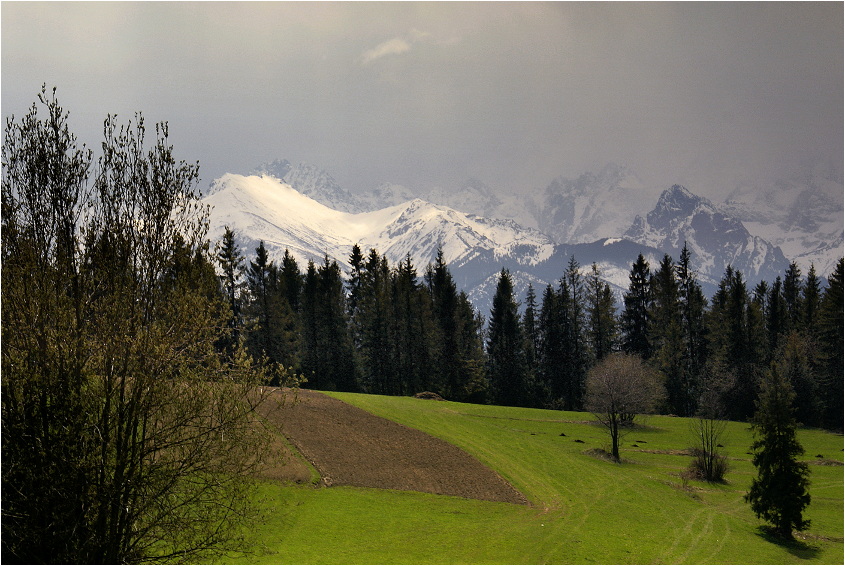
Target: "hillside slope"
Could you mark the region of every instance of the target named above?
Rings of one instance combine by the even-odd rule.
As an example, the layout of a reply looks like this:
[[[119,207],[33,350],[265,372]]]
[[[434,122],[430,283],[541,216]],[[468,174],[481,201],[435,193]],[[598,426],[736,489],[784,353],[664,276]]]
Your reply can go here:
[[[347,487],[322,488],[267,485],[262,493],[268,502],[268,523],[255,533],[257,553],[239,559],[247,563],[435,563],[537,564],[541,563],[814,564],[843,563],[843,491],[842,436],[804,428],[798,432],[811,470],[811,502],[806,515],[813,523],[795,544],[780,544],[768,538],[743,498],[755,471],[747,453],[752,439],[746,423],[729,423],[721,442],[731,464],[726,484],[710,485],[695,481],[683,482],[678,475],[689,463],[689,420],[671,417],[652,417],[623,440],[623,465],[614,464],[593,455],[608,443],[604,430],[592,424],[590,414],[427,401],[409,398],[334,393],[330,394],[374,414],[423,431],[458,446],[498,472],[529,499],[531,506],[482,501],[421,493]]]

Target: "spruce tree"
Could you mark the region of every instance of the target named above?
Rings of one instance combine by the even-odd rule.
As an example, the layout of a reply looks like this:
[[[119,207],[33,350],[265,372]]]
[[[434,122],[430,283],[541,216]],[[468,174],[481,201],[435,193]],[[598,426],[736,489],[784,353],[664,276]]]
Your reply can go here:
[[[588,366],[588,349],[586,343],[586,322],[585,295],[583,279],[579,270],[579,265],[574,256],[571,255],[560,288],[560,292],[568,296],[563,297],[562,305],[568,312],[564,319],[569,323],[565,327],[565,346],[567,353],[566,376],[564,380],[565,386],[565,409],[570,410],[581,410],[583,405],[583,397]]]
[[[843,330],[843,258],[839,259],[835,269],[828,277],[828,284],[822,296],[818,317],[818,339],[822,395],[828,401],[825,413],[825,427],[841,431],[843,427],[843,375],[845,371],[843,367],[843,344],[845,337]]]
[[[526,296],[526,305],[523,314],[523,325],[526,341],[525,351],[527,368],[532,380],[536,373],[539,342],[539,336],[537,326],[537,318],[538,314],[537,309],[536,295],[533,286],[530,282],[529,284]]]
[[[437,381],[434,388],[442,395],[450,400],[459,395],[461,378],[460,372],[461,362],[459,351],[458,302],[458,294],[456,285],[445,261],[442,247],[437,252],[434,264],[428,266],[425,277],[427,286],[432,300],[433,313],[437,326],[438,333],[435,364],[436,369]]]
[[[475,309],[466,293],[462,290],[458,295],[456,311],[456,341],[458,357],[460,362],[457,380],[458,386],[454,398],[459,401],[475,403],[484,403],[489,402],[489,383],[485,376],[484,365],[484,346],[482,336],[482,330],[484,326],[484,317]]]
[[[361,293],[361,283],[363,275],[364,263],[364,258],[360,247],[356,242],[353,246],[349,261],[351,267],[351,271],[349,279],[347,283],[348,291],[348,306],[350,316],[354,321]]]
[[[803,284],[801,276],[801,271],[796,262],[792,261],[786,271],[783,282],[783,295],[785,306],[786,315],[788,320],[788,330],[797,329],[802,325],[804,310],[802,298],[803,294]]]
[[[624,294],[624,306],[620,322],[622,337],[622,350],[627,353],[635,354],[644,359],[649,359],[652,353],[652,348],[649,338],[650,318],[649,313],[652,299],[650,285],[650,267],[643,255],[639,254],[637,260],[632,266],[629,276],[630,283],[628,291]]]
[[[256,258],[250,262],[246,272],[246,287],[248,291],[248,303],[244,309],[249,316],[248,331],[246,342],[247,347],[254,360],[260,360],[267,356],[271,348],[270,328],[271,310],[271,271],[274,271],[274,267],[268,256],[266,248],[262,239],[256,249]]]
[[[347,308],[340,269],[336,261],[330,261],[326,254],[323,264],[317,270],[319,303],[317,311],[321,326],[319,343],[322,354],[325,358],[325,388],[343,391],[357,391],[356,370],[348,325]]]
[[[559,294],[548,284],[543,293],[538,323],[539,333],[538,386],[537,395],[541,395],[542,399],[537,399],[552,406],[562,407],[562,396],[563,368],[565,364],[563,320],[564,316],[561,307]]]
[[[652,344],[654,364],[664,377],[668,396],[668,408],[671,413],[687,417],[693,413],[696,397],[690,386],[690,380],[683,361],[684,349],[681,321],[681,308],[678,282],[676,278],[676,267],[671,256],[665,254],[658,269],[651,278],[652,300],[649,318],[649,340]]]
[[[322,364],[323,355],[320,349],[319,339],[321,331],[319,307],[320,296],[317,269],[313,261],[309,259],[303,283],[300,313],[301,342],[302,348],[301,369],[306,381],[306,388],[321,389],[324,371]]]
[[[488,373],[493,391],[495,405],[524,406],[528,403],[526,385],[525,340],[516,302],[513,295],[513,284],[509,271],[503,268],[500,274],[492,306],[487,341]]]
[[[681,333],[683,344],[683,353],[682,358],[685,388],[690,398],[694,400],[694,406],[690,408],[690,414],[694,414],[703,391],[703,378],[707,357],[707,342],[705,316],[707,301],[692,269],[692,256],[685,242],[678,261],[677,270],[681,320]]]
[[[809,482],[809,467],[796,459],[805,452],[796,437],[796,423],[793,414],[794,391],[778,366],[773,364],[762,383],[756,412],[753,421],[755,440],[752,446],[753,455],[752,462],[757,469],[758,474],[744,498],[758,517],[770,523],[775,533],[782,538],[793,539],[793,529],[803,530],[811,523],[803,518],[803,511],[809,504],[811,499],[807,489]]]
[[[230,310],[229,326],[230,332],[229,338],[222,341],[220,345],[226,351],[232,353],[240,342],[243,325],[242,306],[244,283],[242,279],[244,271],[244,259],[235,241],[235,233],[227,225],[217,253],[217,259],[222,271],[220,278],[221,287]]]
[[[375,249],[371,249],[361,274],[360,289],[357,301],[355,327],[359,334],[356,340],[363,373],[362,378],[367,392],[375,394],[390,394],[396,377],[394,373],[396,365],[394,345],[391,334],[392,319],[390,270],[387,261]]]
[[[752,417],[754,410],[754,400],[757,395],[757,384],[760,378],[765,351],[765,327],[761,310],[756,302],[750,300],[744,278],[740,272],[728,266],[717,290],[709,314],[710,356],[714,366],[724,368],[733,376],[733,380],[723,392],[723,400],[728,417],[735,420],[742,420]]]
[[[802,317],[802,329],[812,334],[816,333],[817,318],[820,305],[821,293],[820,282],[815,267],[812,263],[802,289],[802,306],[803,310]]]
[[[431,311],[430,297],[419,281],[409,253],[391,275],[391,303],[393,311],[392,318],[391,335],[393,342],[391,348],[394,353],[397,366],[394,373],[398,379],[395,389],[397,394],[408,395],[430,389],[432,355],[434,348],[434,323]]]
[[[280,270],[278,274],[278,279],[279,291],[284,297],[292,312],[298,314],[300,307],[300,303],[303,284],[303,278],[296,260],[290,253],[288,249],[285,249]]]
[[[614,350],[616,344],[617,330],[615,299],[609,285],[601,279],[601,272],[594,262],[591,267],[591,273],[587,280],[587,312],[588,318],[587,333],[589,348],[594,361],[599,362]]]
[[[790,326],[787,308],[783,293],[783,284],[780,276],[778,276],[770,288],[765,305],[765,313],[766,323],[768,359],[771,360],[779,348],[782,337],[787,333]]]

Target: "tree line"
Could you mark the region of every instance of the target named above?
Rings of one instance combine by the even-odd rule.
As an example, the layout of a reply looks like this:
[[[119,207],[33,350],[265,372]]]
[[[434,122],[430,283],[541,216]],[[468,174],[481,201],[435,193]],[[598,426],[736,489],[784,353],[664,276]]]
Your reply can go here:
[[[287,249],[280,265],[272,262],[262,241],[249,261],[237,248],[233,231],[227,228],[217,252],[221,281],[232,315],[230,325],[254,359],[292,369],[307,379],[306,387],[405,396],[429,389],[451,400],[583,411],[588,371],[610,354],[620,352],[637,356],[659,375],[666,392],[659,411],[688,417],[699,413],[703,397],[718,405],[720,417],[745,421],[753,416],[762,378],[774,362],[784,366],[796,395],[796,417],[805,425],[842,429],[843,357],[842,259],[823,285],[812,265],[805,278],[794,261],[782,276],[749,289],[741,272],[728,266],[714,294],[708,301],[696,277],[686,245],[676,261],[667,253],[654,269],[641,254],[633,261],[621,306],[595,263],[585,275],[575,258],[571,258],[556,286],[546,285],[539,298],[530,284],[523,306],[516,301],[511,273],[502,269],[488,318],[475,311],[465,293],[457,289],[441,250],[420,276],[409,255],[394,266],[374,248],[365,255],[357,244],[350,250],[350,276],[344,280],[340,266],[326,256],[320,266],[309,260],[304,273]]]

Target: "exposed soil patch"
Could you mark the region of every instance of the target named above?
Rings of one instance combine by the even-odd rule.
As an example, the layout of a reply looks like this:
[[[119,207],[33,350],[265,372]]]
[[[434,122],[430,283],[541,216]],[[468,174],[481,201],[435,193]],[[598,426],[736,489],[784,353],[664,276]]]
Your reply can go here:
[[[293,404],[293,396],[289,391],[284,403],[280,402],[284,393],[277,389],[261,408],[269,421],[280,429],[302,455],[317,469],[325,485],[343,485],[424,492],[493,501],[526,504],[527,500],[499,475],[459,448],[422,432],[376,416],[323,394],[300,389]]]
[[[286,439],[279,433],[273,439],[270,448],[270,456],[265,467],[258,475],[262,478],[274,481],[291,482],[302,484],[312,482],[312,472],[308,465],[289,446]]]
[[[445,401],[439,394],[433,392],[427,391],[423,391],[425,392],[420,392],[414,395],[415,398],[420,399],[426,399],[430,400]]]

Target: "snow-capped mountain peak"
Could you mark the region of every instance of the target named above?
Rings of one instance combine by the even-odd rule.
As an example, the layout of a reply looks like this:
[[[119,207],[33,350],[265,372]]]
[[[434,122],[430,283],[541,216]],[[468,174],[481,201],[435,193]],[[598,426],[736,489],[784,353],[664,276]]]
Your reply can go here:
[[[300,193],[336,210],[348,212],[361,212],[366,208],[359,198],[342,188],[330,174],[321,168],[314,165],[300,163],[293,166],[288,160],[278,159],[268,163],[263,164],[253,170],[252,175],[273,177],[288,184]]]
[[[345,268],[352,246],[357,243],[364,249],[375,248],[395,264],[410,254],[416,264],[423,266],[433,261],[438,249],[442,247],[446,261],[454,265],[460,265],[485,254],[493,258],[507,257],[525,265],[535,264],[550,256],[555,246],[542,233],[523,228],[512,222],[487,220],[418,199],[370,212],[352,213],[332,209],[299,192],[288,184],[270,176],[245,176],[228,174],[215,181],[213,190],[203,201],[212,206],[210,238],[219,242],[227,225],[236,232],[240,246],[249,257],[260,241],[264,241],[271,259],[280,260],[286,248],[303,264],[309,260],[320,261],[326,254]]]
[[[782,180],[769,184],[758,184],[739,187],[729,195],[722,207],[724,211],[740,219],[750,232],[778,245],[789,259],[796,261],[805,274],[811,264],[822,274],[831,273],[842,254],[843,238],[843,196],[842,179],[831,176],[808,174],[794,179]]]
[[[538,222],[538,227],[561,243],[586,243],[607,237],[618,236],[623,227],[630,225],[637,214],[646,212],[645,203],[652,202],[657,195],[655,191],[647,187],[626,167],[608,164],[597,174],[589,172],[574,178],[558,177],[547,186],[540,199],[534,206],[534,214]]]
[[[702,276],[711,281],[718,281],[726,265],[731,265],[745,274],[750,279],[772,279],[783,272],[788,262],[780,249],[761,238],[750,234],[739,219],[722,211],[707,199],[696,195],[680,185],[674,185],[662,193],[655,206],[645,217],[638,215],[624,236],[638,243],[664,250],[677,258],[683,246],[687,244]]]

